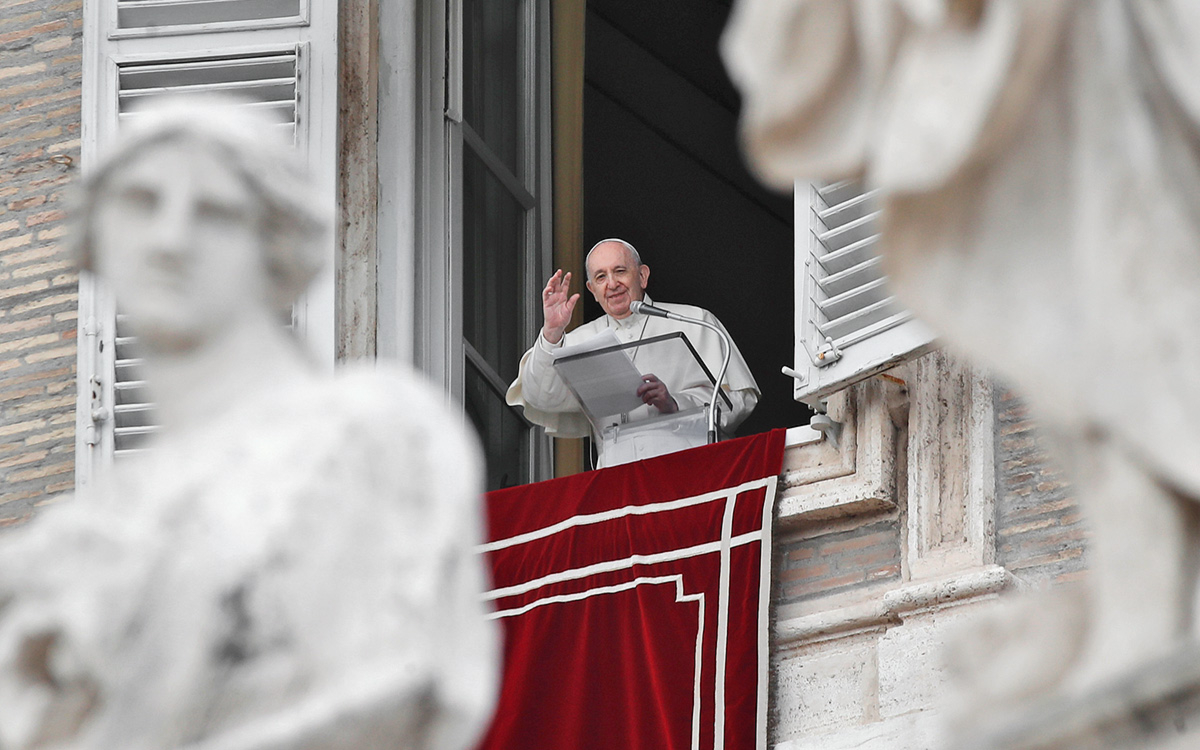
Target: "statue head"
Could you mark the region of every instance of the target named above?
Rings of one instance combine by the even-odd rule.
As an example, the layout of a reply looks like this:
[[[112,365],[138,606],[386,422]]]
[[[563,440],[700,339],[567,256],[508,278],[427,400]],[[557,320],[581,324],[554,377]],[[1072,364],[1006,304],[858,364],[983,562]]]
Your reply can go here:
[[[295,153],[278,136],[278,128],[232,100],[164,100],[135,114],[118,144],[87,175],[82,186],[75,243],[81,267],[99,275],[114,291],[119,309],[130,317],[131,327],[149,349],[188,350],[249,315],[285,311],[314,278],[322,264],[322,246],[328,223]]]

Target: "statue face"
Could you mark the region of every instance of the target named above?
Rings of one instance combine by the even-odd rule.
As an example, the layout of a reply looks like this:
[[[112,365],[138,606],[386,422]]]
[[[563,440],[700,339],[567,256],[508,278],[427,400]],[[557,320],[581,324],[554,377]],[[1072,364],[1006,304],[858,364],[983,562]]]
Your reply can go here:
[[[120,310],[130,317],[131,327],[150,350],[183,351],[196,348],[251,311],[263,311],[267,306],[267,278],[264,270],[258,199],[241,178],[208,149],[181,142],[153,146],[129,163],[118,167],[106,182],[93,217],[93,242],[96,271],[113,287]]]

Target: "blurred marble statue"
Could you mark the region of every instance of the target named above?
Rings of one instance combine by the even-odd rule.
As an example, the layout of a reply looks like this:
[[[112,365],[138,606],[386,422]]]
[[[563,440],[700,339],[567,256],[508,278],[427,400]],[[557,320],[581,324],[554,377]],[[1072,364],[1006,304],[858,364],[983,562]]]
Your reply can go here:
[[[998,648],[976,656],[1001,672],[1018,663],[1037,665],[1036,693],[1085,694],[1150,670],[1159,660],[1196,670],[1197,575],[1200,562],[1200,135],[1200,4],[1190,0],[739,0],[723,43],[726,63],[744,95],[743,147],[763,177],[773,184],[860,177],[879,190],[884,213],[881,247],[889,279],[902,299],[956,347],[976,357],[1023,390],[1069,468],[1093,530],[1085,618],[1063,616],[1084,642],[1078,656],[1049,647],[1059,639],[1015,639],[1011,649],[1046,653],[1015,655]],[[1028,681],[1004,678],[1027,691]]]
[[[454,750],[472,747],[491,714],[498,669],[496,634],[478,599],[485,582],[483,562],[471,552],[481,529],[478,450],[441,397],[405,371],[359,366],[329,377],[309,361],[284,325],[285,312],[318,271],[327,221],[287,148],[263,137],[264,127],[237,106],[173,102],[137,116],[122,143],[87,175],[76,237],[82,264],[110,285],[141,342],[163,430],[153,449],[117,469],[93,494],[53,505],[29,526],[0,540],[0,748],[263,750],[338,748],[420,748]]]

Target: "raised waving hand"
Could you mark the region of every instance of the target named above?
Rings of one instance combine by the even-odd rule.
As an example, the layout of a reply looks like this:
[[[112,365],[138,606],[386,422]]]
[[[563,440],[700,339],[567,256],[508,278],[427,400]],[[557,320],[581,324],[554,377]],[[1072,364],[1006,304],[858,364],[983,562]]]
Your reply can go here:
[[[574,308],[580,297],[578,293],[570,294],[571,273],[558,269],[550,279],[542,293],[544,320],[542,335],[550,344],[556,344],[561,340],[570,321]]]

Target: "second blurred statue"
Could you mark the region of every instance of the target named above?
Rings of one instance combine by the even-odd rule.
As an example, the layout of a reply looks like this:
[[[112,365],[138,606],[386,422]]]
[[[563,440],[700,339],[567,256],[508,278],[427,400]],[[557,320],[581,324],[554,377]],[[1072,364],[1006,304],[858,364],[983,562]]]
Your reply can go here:
[[[1045,642],[980,643],[973,665],[998,676],[979,681],[1016,685],[1026,698],[1057,668],[1058,695],[1094,696],[1112,687],[1115,701],[1083,698],[1076,705],[1124,711],[1135,686],[1167,695],[1173,679],[1200,690],[1200,653],[1197,649],[1197,580],[1200,568],[1200,206],[1200,6],[1194,0],[740,0],[723,43],[726,63],[745,96],[742,123],[746,151],[767,180],[790,188],[793,180],[864,179],[880,192],[884,218],[880,245],[890,282],[900,298],[955,346],[989,365],[1025,394],[1072,476],[1092,530],[1086,617],[1064,616],[1050,624],[1085,623],[1076,634],[1086,642],[1078,660]],[[1000,708],[995,691],[977,705],[976,721]],[[1048,618],[1072,605],[1066,600],[1029,615]],[[1014,664],[1036,665],[1037,675],[1010,675]]]
[[[471,552],[481,530],[478,450],[440,396],[405,371],[359,367],[330,378],[309,362],[281,317],[318,271],[327,222],[289,150],[271,141],[266,127],[229,102],[171,103],[138,115],[120,146],[87,175],[77,237],[83,266],[108,283],[141,342],[163,432],[151,451],[119,468],[90,495],[60,503],[0,544],[0,747],[246,750],[297,748],[469,748],[490,716],[497,677],[497,637],[478,600],[486,579],[482,561]]]

